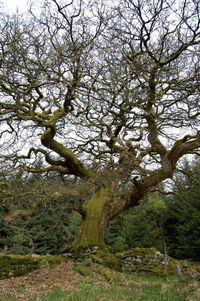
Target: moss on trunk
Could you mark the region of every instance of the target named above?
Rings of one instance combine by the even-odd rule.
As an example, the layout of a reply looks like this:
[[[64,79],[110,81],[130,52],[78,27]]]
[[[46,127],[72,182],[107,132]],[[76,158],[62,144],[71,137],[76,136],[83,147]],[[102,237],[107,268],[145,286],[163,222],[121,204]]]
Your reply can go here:
[[[104,217],[105,216],[104,212],[106,203],[110,202],[111,199],[109,191],[109,187],[101,187],[94,195],[86,205],[82,207],[84,213],[82,223],[80,227],[73,243],[71,247],[73,249],[86,248],[92,246],[97,246],[102,249],[106,248],[105,247],[104,238],[104,234],[108,221]],[[102,218],[104,218],[104,222],[102,223]]]

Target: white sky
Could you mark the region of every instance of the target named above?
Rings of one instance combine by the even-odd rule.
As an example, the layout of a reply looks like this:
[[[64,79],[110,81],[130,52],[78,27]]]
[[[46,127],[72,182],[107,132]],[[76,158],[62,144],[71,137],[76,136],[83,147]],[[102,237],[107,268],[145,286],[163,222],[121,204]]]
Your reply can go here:
[[[27,0],[0,0],[0,1],[3,5],[3,10],[6,12],[11,13],[15,13],[17,8],[18,8],[19,11],[23,11],[26,10],[27,6]]]

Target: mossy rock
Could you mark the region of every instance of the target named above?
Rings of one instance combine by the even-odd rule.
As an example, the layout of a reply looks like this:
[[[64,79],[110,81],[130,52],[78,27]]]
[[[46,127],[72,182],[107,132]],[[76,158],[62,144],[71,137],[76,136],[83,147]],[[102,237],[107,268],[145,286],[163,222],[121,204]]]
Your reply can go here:
[[[96,254],[92,254],[91,256],[91,260],[92,259],[94,263],[101,264],[103,264],[103,259],[97,255]]]
[[[40,268],[42,264],[47,263],[52,267],[62,262],[63,261],[65,261],[68,260],[61,256],[53,256],[49,255],[45,256],[33,255],[31,257],[27,256],[19,255],[8,255],[0,254],[0,280],[13,277],[17,277],[22,276]]]
[[[0,279],[22,276],[39,268],[41,263],[40,260],[34,258],[23,256],[19,256],[1,255],[0,258]]]
[[[91,256],[94,262],[98,263],[115,270],[119,271],[120,269],[120,263],[119,258],[117,258],[114,254],[101,250],[97,250],[96,254],[92,255]]]
[[[83,265],[86,266],[92,266],[93,265],[93,261],[91,257],[87,257],[89,258],[85,258],[82,262]]]
[[[40,260],[41,264],[46,262],[48,263],[50,267],[54,267],[62,262],[66,262],[69,260],[66,257],[58,255],[54,256],[55,255],[44,255],[46,256],[41,256],[39,260]]]
[[[119,252],[115,254],[117,257],[121,257],[134,256],[132,257],[139,256],[143,256],[147,255],[152,254],[152,255],[158,253],[158,252],[160,253],[159,251],[154,248],[133,248],[128,250],[120,252]]]
[[[162,254],[154,248],[134,248],[124,252],[120,252],[116,254],[120,261],[122,271],[128,271],[136,273],[151,274],[162,276],[162,275],[165,276],[171,274],[175,274],[176,272],[177,266],[179,265],[181,266],[179,261],[172,258],[165,254]]]
[[[93,247],[84,247],[80,246],[76,247],[77,246],[67,246],[69,247],[65,248],[65,252],[63,252],[63,255],[74,260],[84,260],[86,258],[90,257],[90,255],[94,253]]]
[[[75,264],[74,267],[74,271],[78,273],[83,276],[92,276],[93,274],[92,270],[90,270],[92,269],[88,267],[83,264]]]
[[[109,282],[111,282],[114,278],[114,276],[112,272],[110,271],[104,271],[103,276],[104,274],[105,279]]]

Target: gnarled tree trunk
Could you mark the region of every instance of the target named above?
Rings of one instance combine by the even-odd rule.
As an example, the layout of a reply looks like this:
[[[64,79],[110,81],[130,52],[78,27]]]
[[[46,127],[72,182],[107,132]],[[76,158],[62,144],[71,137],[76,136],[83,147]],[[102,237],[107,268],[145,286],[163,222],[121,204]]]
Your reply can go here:
[[[104,239],[104,234],[108,221],[109,220],[102,221],[104,218],[104,213],[106,205],[111,199],[109,191],[109,188],[101,187],[94,195],[89,201],[86,205],[84,205],[82,209],[83,213],[82,223],[77,234],[73,243],[73,247],[80,247],[97,246],[101,248],[105,248]]]
[[[170,161],[168,152],[163,160],[163,167],[145,178],[138,180],[133,180],[132,190],[128,192],[126,191],[122,195],[117,195],[117,186],[114,182],[102,185],[86,205],[83,205],[82,208],[83,216],[82,223],[72,244],[72,248],[86,248],[92,246],[97,246],[101,249],[105,249],[104,237],[105,231],[108,224],[111,220],[129,208],[137,206],[142,198],[147,193],[155,186],[159,183],[168,178],[172,177],[173,171],[173,163],[171,159]]]
[[[75,238],[71,246],[72,249],[76,249],[97,246],[101,249],[105,249],[106,247],[104,240],[105,231],[110,220],[111,220],[130,207],[138,205],[139,201],[142,197],[141,191],[134,189],[134,196],[135,202],[129,202],[133,196],[133,192],[124,199],[121,197],[114,197],[114,195],[111,186],[102,186],[93,196],[86,205],[83,205],[82,210],[82,216],[83,214],[82,222],[77,233]]]

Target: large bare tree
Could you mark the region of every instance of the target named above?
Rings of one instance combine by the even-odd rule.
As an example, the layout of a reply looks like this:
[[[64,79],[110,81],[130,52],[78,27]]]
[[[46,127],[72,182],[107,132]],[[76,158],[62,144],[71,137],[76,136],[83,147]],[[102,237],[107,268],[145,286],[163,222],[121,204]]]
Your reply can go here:
[[[20,168],[27,172],[56,172],[61,174],[63,178],[74,177],[78,183],[85,183],[87,190],[87,198],[81,199],[77,209],[83,216],[81,226],[73,244],[74,247],[98,246],[104,248],[104,233],[109,221],[130,207],[137,206],[143,197],[163,181],[172,177],[179,159],[186,154],[198,152],[200,147],[199,116],[199,96],[200,6],[199,1],[185,0],[174,1],[134,0],[122,0],[114,4],[110,1],[70,1],[50,0],[45,2],[40,11],[32,6],[28,16],[1,16],[1,27],[0,44],[1,48],[0,75],[1,161],[4,168]],[[42,167],[35,164],[38,156],[45,160]]]

